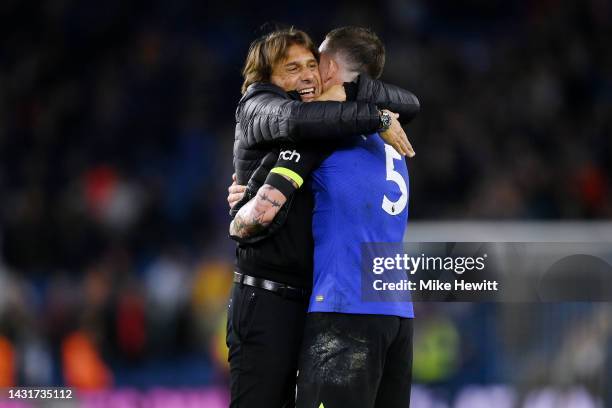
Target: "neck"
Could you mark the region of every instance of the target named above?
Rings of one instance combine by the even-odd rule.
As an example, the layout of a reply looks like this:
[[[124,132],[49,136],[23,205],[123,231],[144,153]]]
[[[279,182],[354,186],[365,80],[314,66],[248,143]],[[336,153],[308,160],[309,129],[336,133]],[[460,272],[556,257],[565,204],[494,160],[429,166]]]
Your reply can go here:
[[[341,84],[345,82],[351,82],[355,81],[358,76],[358,73],[349,69],[349,65],[346,59],[340,53],[333,55],[332,60],[335,65],[336,69],[335,76],[338,83]]]
[[[347,82],[352,82],[356,80],[358,76],[358,73],[351,71],[346,70],[342,70],[340,73],[339,77],[342,83]]]

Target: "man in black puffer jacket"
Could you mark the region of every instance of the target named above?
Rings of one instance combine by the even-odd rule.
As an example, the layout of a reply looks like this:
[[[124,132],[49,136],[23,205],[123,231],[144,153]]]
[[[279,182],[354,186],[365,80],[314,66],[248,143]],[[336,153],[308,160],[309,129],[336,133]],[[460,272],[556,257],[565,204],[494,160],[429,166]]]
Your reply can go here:
[[[380,109],[386,109],[398,113],[402,124],[408,123],[419,111],[419,101],[413,94],[398,87],[373,80],[366,76],[361,76],[355,88],[350,88],[352,102],[341,103],[337,102],[315,103],[305,104],[297,91],[287,91],[272,83],[262,82],[254,82],[245,87],[236,112],[236,122],[234,149],[234,167],[237,185],[246,185],[261,160],[269,151],[268,144],[278,145],[282,143],[316,143],[335,142],[348,139],[352,136],[377,131],[380,127]],[[405,138],[399,137],[385,140],[400,152],[408,153],[409,146]],[[316,99],[321,102],[327,99],[325,93],[322,99]]]
[[[297,143],[330,147],[337,143],[348,142],[356,135],[373,133],[380,129],[382,116],[394,118],[378,109],[390,109],[399,113],[401,119],[409,121],[419,109],[418,100],[410,92],[363,77],[354,85],[345,89],[333,89],[319,97],[322,89],[317,64],[317,51],[306,34],[295,29],[273,33],[253,43],[244,69],[245,81],[242,98],[236,113],[236,136],[234,148],[234,167],[238,184],[247,184],[263,160],[273,166],[278,154],[276,147],[281,143]],[[231,407],[290,407],[294,402],[295,378],[299,350],[312,275],[312,259],[313,247],[311,231],[312,196],[307,189],[299,189],[282,209],[286,212],[282,223],[270,233],[252,241],[239,244],[237,250],[237,269],[228,318],[228,336],[232,399]],[[399,124],[384,140],[403,154],[411,154],[411,148]],[[334,98],[344,100],[347,95],[357,100],[349,102],[300,102]],[[257,191],[258,183],[255,179],[251,192]],[[264,179],[267,172],[261,171]]]

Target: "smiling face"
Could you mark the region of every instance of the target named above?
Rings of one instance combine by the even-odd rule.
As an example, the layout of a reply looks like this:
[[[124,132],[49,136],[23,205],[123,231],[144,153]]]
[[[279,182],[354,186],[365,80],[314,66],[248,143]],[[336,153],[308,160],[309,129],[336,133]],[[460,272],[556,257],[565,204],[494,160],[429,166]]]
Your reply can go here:
[[[302,101],[309,102],[313,100],[321,94],[321,78],[319,72],[317,61],[313,53],[303,46],[295,44],[289,47],[286,57],[274,65],[270,79],[272,83],[280,87],[286,91],[292,91],[297,90],[300,94]]]

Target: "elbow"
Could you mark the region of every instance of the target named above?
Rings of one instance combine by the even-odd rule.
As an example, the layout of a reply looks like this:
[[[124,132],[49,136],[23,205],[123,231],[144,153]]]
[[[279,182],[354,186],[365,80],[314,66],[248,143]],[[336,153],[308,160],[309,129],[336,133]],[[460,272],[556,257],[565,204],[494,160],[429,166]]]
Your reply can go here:
[[[416,95],[412,94],[412,96],[415,108],[415,115],[419,113],[420,111],[420,102]]]
[[[412,117],[416,116],[420,111],[420,102],[418,98],[413,93],[409,93],[409,100],[408,102],[411,108]]]
[[[413,94],[411,92],[408,96],[406,103],[406,110],[405,114],[401,115],[399,119],[401,124],[403,125],[407,124],[413,120],[417,116],[420,111],[420,102],[418,98]]]

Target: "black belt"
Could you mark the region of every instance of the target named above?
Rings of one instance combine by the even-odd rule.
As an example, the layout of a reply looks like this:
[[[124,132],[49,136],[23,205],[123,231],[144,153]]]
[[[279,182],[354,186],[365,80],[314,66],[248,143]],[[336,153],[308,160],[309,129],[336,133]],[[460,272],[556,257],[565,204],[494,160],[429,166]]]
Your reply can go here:
[[[292,299],[303,300],[307,299],[310,295],[310,292],[306,289],[294,287],[281,283],[236,272],[235,271],[233,281],[236,283],[248,286],[259,288],[273,292],[283,297]]]

